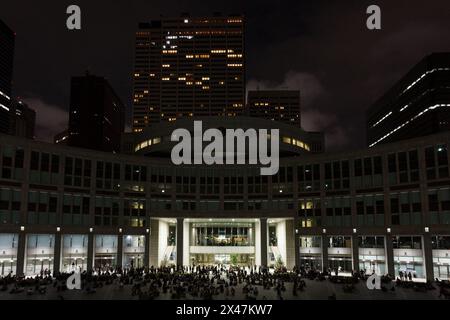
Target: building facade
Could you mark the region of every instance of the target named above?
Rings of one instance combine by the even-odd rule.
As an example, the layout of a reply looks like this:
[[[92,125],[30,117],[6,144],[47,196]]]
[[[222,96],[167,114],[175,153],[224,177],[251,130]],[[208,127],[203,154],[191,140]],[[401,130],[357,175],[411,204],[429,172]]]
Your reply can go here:
[[[14,55],[15,33],[0,19],[0,133],[9,133],[10,129],[10,111],[12,95],[12,86],[13,64]]]
[[[449,154],[450,132],[343,153],[305,154],[280,159],[280,170],[275,176],[260,176],[259,167],[251,165],[207,165],[174,166],[168,158],[155,158],[138,155],[120,155],[45,143],[4,135],[0,136],[0,271],[3,276],[10,272],[32,276],[44,270],[63,271],[140,266],[222,264],[299,267],[320,269],[340,269],[341,274],[363,269],[370,273],[398,275],[400,271],[413,274],[417,280],[450,279],[450,195]]]
[[[311,132],[307,132],[298,127],[261,118],[254,118],[242,116],[236,117],[227,117],[195,117],[188,119],[181,119],[175,122],[156,124],[138,133],[129,133],[125,135],[122,140],[122,153],[131,154],[136,154],[153,157],[169,158],[173,148],[178,142],[171,139],[173,131],[177,129],[187,129],[194,137],[194,122],[199,121],[203,132],[209,129],[217,129],[226,135],[226,130],[242,130],[244,134],[254,130],[256,139],[258,135],[258,128],[265,128],[270,136],[271,130],[278,130],[280,138],[279,149],[279,153],[280,157],[293,156],[312,153],[320,153],[324,151],[324,137],[323,133]],[[204,140],[203,147],[210,143]],[[226,139],[224,139],[224,151],[226,148]],[[257,146],[258,141],[254,142]]]
[[[164,19],[139,24],[139,29],[136,33],[133,102],[133,131],[138,132],[149,125],[165,121],[174,121],[182,117],[201,116],[232,116],[241,114],[244,110],[245,88],[244,21],[242,16],[192,18],[188,16]]]
[[[71,81],[71,90],[69,120],[68,136],[66,140],[60,140],[71,146],[109,152],[120,152],[121,137],[125,124],[125,107],[113,89],[105,78],[87,74],[85,76],[79,77],[73,77]]]
[[[254,117],[259,117],[296,126],[301,127],[301,114],[300,91],[296,90],[257,90],[253,91],[249,91],[247,98],[247,111],[249,116]]]
[[[366,111],[367,143],[369,147],[379,144],[402,140],[450,130],[450,53],[433,53],[422,60],[398,82],[381,98]]]

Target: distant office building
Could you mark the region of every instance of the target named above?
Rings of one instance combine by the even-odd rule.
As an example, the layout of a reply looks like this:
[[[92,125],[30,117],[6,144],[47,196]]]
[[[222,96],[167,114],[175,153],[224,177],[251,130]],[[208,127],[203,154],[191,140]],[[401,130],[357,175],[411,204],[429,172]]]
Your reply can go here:
[[[106,79],[88,74],[85,76],[72,78],[71,85],[70,111],[69,118],[69,130],[68,145],[72,146],[85,148],[109,152],[120,152],[120,145],[121,135],[124,130],[125,112],[125,107]]]
[[[133,109],[133,132],[140,132],[143,128],[161,121],[174,121],[182,117],[217,116],[234,116],[243,113],[245,96],[244,22],[242,16],[192,18],[186,16],[177,18],[165,19],[139,24],[139,29],[136,34],[135,53]]]
[[[301,126],[300,105],[300,91],[296,90],[257,90],[248,92],[247,107],[249,116],[254,117],[258,117],[281,122],[299,127]]]
[[[32,109],[27,106],[24,102],[15,100],[11,105],[10,114],[10,134],[21,137],[25,137],[29,139],[33,139],[35,134],[36,112]]]
[[[9,133],[10,131],[9,125],[11,101],[12,82],[13,62],[14,52],[15,34],[4,22],[0,20],[0,133]]]
[[[367,111],[367,142],[369,146],[422,136],[450,130],[450,53],[433,53],[422,60],[397,83]]]

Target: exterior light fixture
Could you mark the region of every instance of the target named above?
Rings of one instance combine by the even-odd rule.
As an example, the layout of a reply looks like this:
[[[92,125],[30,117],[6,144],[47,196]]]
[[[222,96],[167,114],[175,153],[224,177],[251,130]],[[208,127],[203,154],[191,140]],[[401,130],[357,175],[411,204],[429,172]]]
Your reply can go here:
[[[429,227],[425,227],[424,229],[427,234],[429,231]]]
[[[91,228],[93,227],[89,228],[89,232],[93,233],[91,232],[93,232],[93,228]]]
[[[23,226],[21,226],[20,229],[21,231],[25,231],[25,227]]]
[[[56,229],[57,232],[60,232],[61,230],[62,229],[58,226]]]
[[[387,228],[387,233],[391,233],[391,228]]]
[[[357,229],[355,227],[353,230],[354,235],[355,234],[357,233]]]
[[[119,228],[119,233],[122,233],[122,228]]]
[[[327,230],[325,229],[322,230],[323,234],[326,234]]]

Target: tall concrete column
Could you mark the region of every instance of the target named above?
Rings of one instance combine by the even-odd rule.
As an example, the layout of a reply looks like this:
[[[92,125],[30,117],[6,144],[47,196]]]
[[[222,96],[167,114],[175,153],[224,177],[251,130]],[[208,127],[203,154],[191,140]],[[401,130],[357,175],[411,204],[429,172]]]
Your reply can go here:
[[[431,237],[429,233],[425,233],[423,237],[423,251],[425,262],[425,267],[426,277],[427,281],[433,281],[434,279],[433,259],[432,248]]]
[[[59,271],[60,273],[61,255],[61,251],[62,239],[60,231],[59,233],[58,231],[55,235],[54,253],[53,270],[53,275],[56,275]]]
[[[150,234],[148,233],[146,233],[144,242],[145,240],[144,246],[145,244],[144,255],[144,267],[150,267],[150,256],[149,252],[150,240]]]
[[[176,250],[177,263],[177,267],[182,267],[183,265],[183,250],[184,230],[184,226],[183,221],[184,223],[184,218],[177,218],[176,235],[177,233],[176,240],[176,246],[177,252]]]
[[[295,218],[294,221],[294,249],[295,265],[298,269],[300,266],[300,240],[298,235],[298,231],[299,223],[298,218]]]
[[[20,232],[18,236],[18,242],[17,259],[16,274],[20,276],[24,275],[25,269],[26,239],[26,235],[24,232]]]
[[[325,271],[327,270],[329,265],[328,262],[328,247],[329,237],[325,234],[323,234],[322,237],[322,270]]]
[[[94,237],[93,233],[89,233],[88,236],[87,261],[87,271],[91,271],[93,270],[94,260]]]
[[[149,260],[150,266],[152,266],[156,268],[159,267],[160,263],[159,258],[159,220],[155,219],[151,219],[150,222],[149,246]]]
[[[359,267],[359,249],[358,236],[355,234],[353,234],[352,237],[352,253],[353,265],[353,269],[355,272],[359,272],[360,268]]]
[[[394,258],[393,245],[392,239],[392,235],[391,234],[387,234],[385,240],[386,238],[386,255],[387,271],[390,276],[395,278]]]
[[[117,267],[118,267],[122,268],[123,252],[123,234],[121,233],[118,234],[117,249]]]
[[[261,252],[261,266],[266,267],[267,267],[267,262],[268,252],[267,254],[268,243],[267,232],[268,234],[267,223],[267,218],[261,218],[260,221],[260,232]]]
[[[296,247],[295,243],[297,242],[296,239],[294,224],[294,221],[295,220],[291,219],[286,221],[286,266],[288,270],[293,270],[293,269],[296,265]]]

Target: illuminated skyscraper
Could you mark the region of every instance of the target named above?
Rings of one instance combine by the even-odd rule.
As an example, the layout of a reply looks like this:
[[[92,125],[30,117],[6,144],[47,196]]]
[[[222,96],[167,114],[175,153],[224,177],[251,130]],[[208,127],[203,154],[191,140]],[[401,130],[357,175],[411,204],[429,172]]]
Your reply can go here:
[[[220,115],[233,116],[242,114],[244,107],[245,88],[244,23],[242,16],[193,18],[185,16],[180,18],[166,19],[139,24],[139,29],[136,34],[136,45],[134,75],[133,116],[133,131],[138,132],[149,125],[163,121],[174,121],[182,117],[199,116],[213,116]]]
[[[0,20],[0,133],[9,133],[10,129],[9,126],[10,118],[11,96],[13,62],[14,52],[15,34],[4,22]]]
[[[371,147],[383,143],[388,143],[450,130],[450,53],[432,53],[423,59],[415,66],[372,106],[366,111],[367,144]]]

